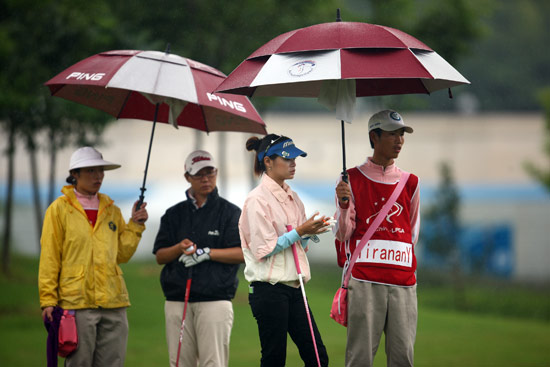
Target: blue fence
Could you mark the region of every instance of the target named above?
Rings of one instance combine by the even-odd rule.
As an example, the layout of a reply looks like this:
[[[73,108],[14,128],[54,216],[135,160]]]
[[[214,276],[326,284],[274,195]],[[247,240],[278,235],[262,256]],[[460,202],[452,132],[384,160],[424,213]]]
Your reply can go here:
[[[444,251],[433,251],[426,245],[434,231],[434,224],[424,220],[422,224],[422,231],[418,248],[419,266],[422,267],[442,269],[449,269],[457,255],[462,271],[468,274],[480,274],[507,278],[513,275],[515,256],[513,242],[513,230],[511,224],[504,223],[476,225],[460,228],[456,234],[456,249],[449,248]]]

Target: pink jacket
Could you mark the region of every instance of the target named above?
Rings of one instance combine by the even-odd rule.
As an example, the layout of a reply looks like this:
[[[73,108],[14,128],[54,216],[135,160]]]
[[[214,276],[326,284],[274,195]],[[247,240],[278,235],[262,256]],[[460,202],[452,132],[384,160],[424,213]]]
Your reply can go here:
[[[270,284],[281,283],[298,287],[299,283],[291,247],[271,256],[267,256],[275,249],[278,237],[287,232],[286,226],[291,225],[294,229],[306,221],[304,206],[296,193],[285,183],[283,187],[279,186],[273,179],[264,174],[259,185],[250,192],[244,204],[239,222],[239,228],[242,249],[246,264],[244,273],[247,282],[259,281],[272,283]],[[306,282],[310,279],[310,271],[307,257],[302,246],[296,246],[302,273]]]

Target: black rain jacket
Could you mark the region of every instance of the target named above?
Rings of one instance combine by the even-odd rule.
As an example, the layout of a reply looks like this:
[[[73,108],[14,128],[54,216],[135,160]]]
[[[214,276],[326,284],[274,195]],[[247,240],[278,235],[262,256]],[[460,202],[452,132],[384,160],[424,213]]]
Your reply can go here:
[[[170,207],[162,217],[160,227],[154,244],[153,253],[155,254],[159,249],[172,246],[186,238],[190,239],[199,248],[221,248],[240,247],[240,240],[238,228],[238,222],[241,212],[237,206],[219,196],[216,188],[208,197],[206,203],[198,210],[187,192],[188,199]],[[161,285],[167,301],[184,301],[186,282],[191,268],[192,270],[189,302],[228,300],[234,298],[238,283],[237,273],[239,268],[239,264],[228,264],[212,261],[205,261],[194,266],[187,268],[177,259],[165,265],[161,273]]]

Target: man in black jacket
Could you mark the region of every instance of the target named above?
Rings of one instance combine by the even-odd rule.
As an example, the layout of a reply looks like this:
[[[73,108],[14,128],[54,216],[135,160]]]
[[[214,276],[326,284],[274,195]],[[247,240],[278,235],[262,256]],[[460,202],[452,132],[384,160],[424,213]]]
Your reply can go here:
[[[161,275],[161,285],[166,299],[165,306],[166,334],[171,366],[176,366],[187,279],[191,278],[190,292],[180,356],[179,366],[192,367],[209,365],[220,366],[228,366],[230,334],[233,322],[233,311],[231,300],[234,296],[238,285],[237,273],[240,263],[244,262],[238,230],[238,222],[241,212],[238,207],[219,196],[216,188],[217,168],[211,155],[207,151],[197,150],[188,155],[185,164],[185,177],[191,186],[186,192],[187,199],[169,208],[163,216],[153,249],[157,262],[164,265]]]

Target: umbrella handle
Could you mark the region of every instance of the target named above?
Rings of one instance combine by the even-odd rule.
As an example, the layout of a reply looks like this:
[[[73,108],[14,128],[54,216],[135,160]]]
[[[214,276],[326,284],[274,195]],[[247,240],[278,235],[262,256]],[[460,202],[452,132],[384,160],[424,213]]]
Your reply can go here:
[[[346,170],[345,170],[341,173],[342,177],[342,181],[349,183],[348,174]],[[347,197],[342,197],[342,201],[346,202],[350,199]]]
[[[138,202],[136,206],[136,210],[139,210],[141,207],[144,201],[144,193],[146,190],[146,188],[145,187],[141,187],[140,190],[141,190],[141,194],[139,195]]]

